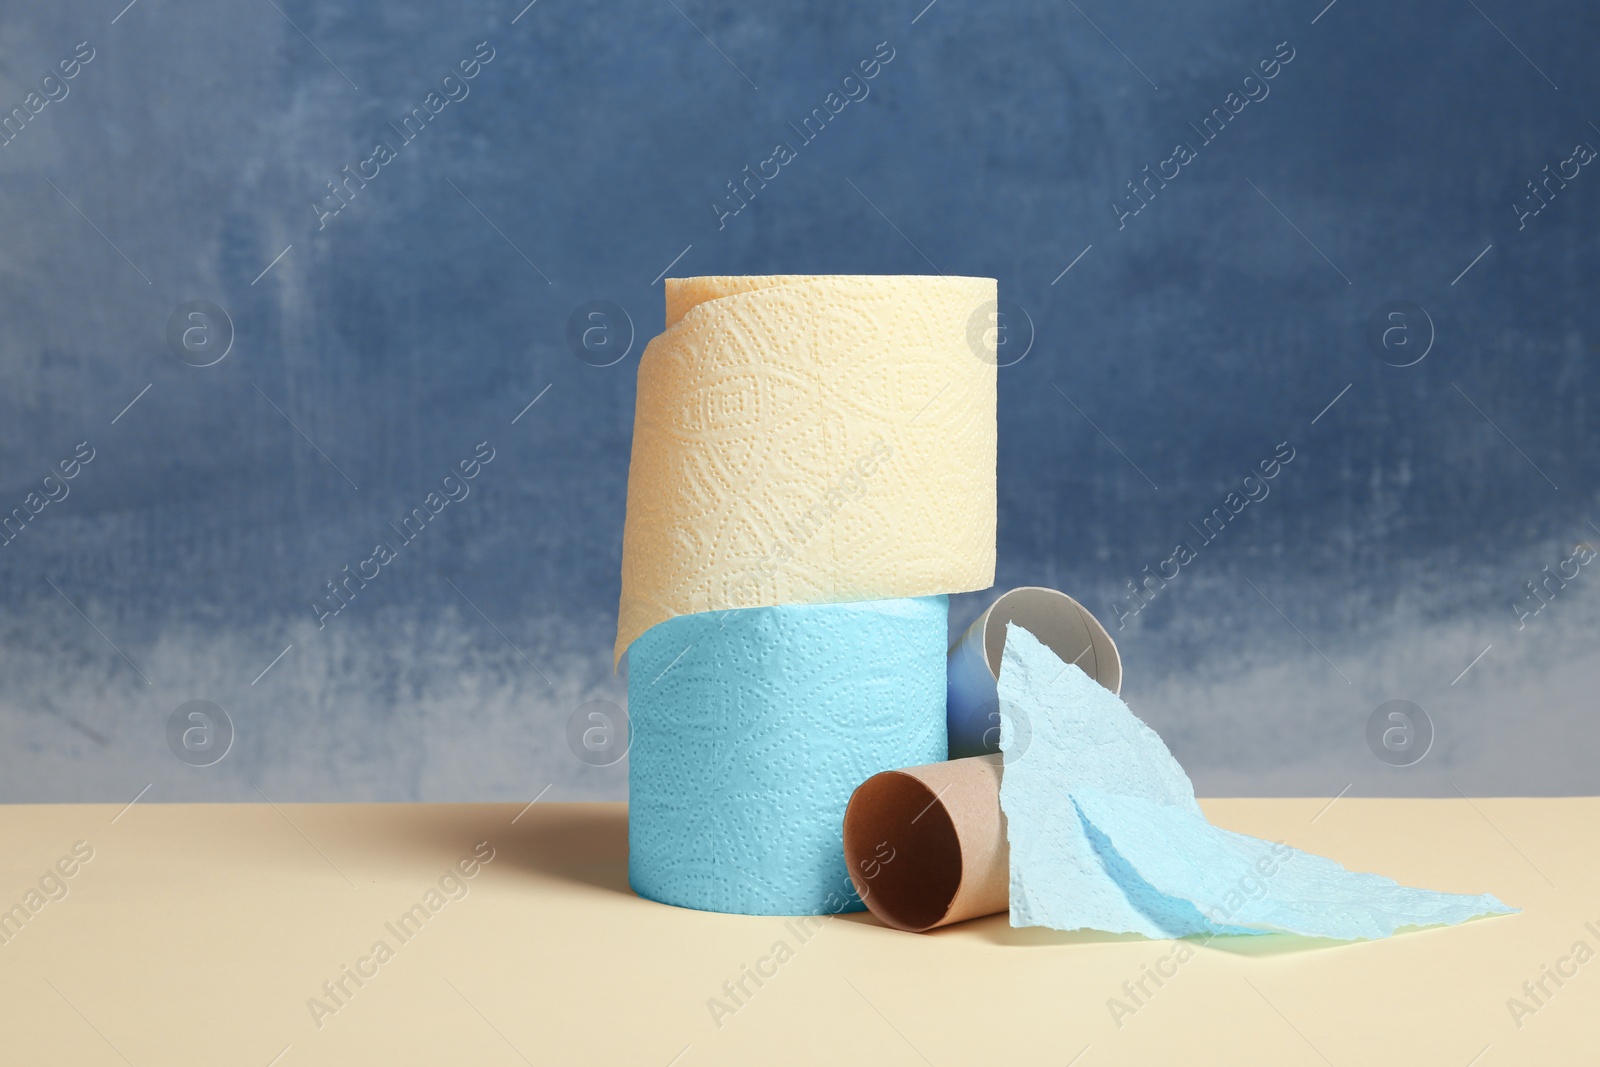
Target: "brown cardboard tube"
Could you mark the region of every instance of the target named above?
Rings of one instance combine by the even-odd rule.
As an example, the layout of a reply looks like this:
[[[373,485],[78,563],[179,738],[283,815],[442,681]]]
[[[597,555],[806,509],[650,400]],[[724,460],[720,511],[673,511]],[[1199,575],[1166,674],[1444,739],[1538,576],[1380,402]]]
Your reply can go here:
[[[870,911],[891,928],[917,932],[1006,910],[1009,902],[1009,853],[1000,803],[1001,755],[995,754],[878,773],[859,786],[851,797],[844,819],[843,846],[850,878]]]

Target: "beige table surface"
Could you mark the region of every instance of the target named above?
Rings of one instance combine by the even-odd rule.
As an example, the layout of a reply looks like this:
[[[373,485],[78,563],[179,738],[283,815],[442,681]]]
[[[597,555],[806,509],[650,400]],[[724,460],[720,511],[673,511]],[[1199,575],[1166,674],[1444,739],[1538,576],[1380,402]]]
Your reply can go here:
[[[1600,799],[1367,800],[1339,799],[1206,800],[1204,808],[1219,825],[1289,843],[1418,886],[1497,894],[1523,913],[1349,946],[1280,937],[1217,940],[1175,958],[1180,943],[1010,928],[1002,915],[919,936],[888,930],[862,914],[828,919],[803,940],[788,919],[696,913],[640,900],[627,888],[624,804],[333,805],[57,805],[0,807],[0,909],[22,904],[27,920],[0,926],[0,1063],[109,1065],[638,1064],[647,1067],[772,1063],[975,1064],[1438,1064],[1447,1067],[1600,1063],[1600,959],[1571,956],[1577,942],[1600,952]],[[790,949],[737,1009],[715,1021],[707,1002],[756,964],[782,940]],[[430,899],[442,875],[481,844],[489,860]],[[1157,965],[1171,976],[1134,1002],[1122,988]],[[396,935],[394,923],[416,904],[426,916]],[[1529,1000],[1522,983],[1543,979],[1548,996]],[[333,1001],[322,985],[342,979],[346,992]],[[72,877],[45,878],[64,857]],[[1135,1008],[1113,1019],[1110,997]],[[1513,1019],[1509,997],[1533,1009]],[[359,987],[344,968],[367,971]]]

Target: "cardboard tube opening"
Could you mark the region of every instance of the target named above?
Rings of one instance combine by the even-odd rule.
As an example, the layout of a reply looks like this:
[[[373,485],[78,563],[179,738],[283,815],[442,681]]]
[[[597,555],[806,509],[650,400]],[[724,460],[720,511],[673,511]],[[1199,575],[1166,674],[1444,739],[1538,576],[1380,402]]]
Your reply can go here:
[[[999,677],[1007,623],[1016,622],[1030,632],[1066,663],[1075,663],[1112,693],[1119,693],[1122,676],[1120,656],[1112,638],[1099,621],[1071,597],[1059,591],[1042,587],[1020,587],[1004,593],[985,613],[983,637],[984,654],[992,676]]]
[[[843,839],[847,868],[859,895],[873,914],[888,926],[914,933],[1006,910],[1009,897],[1009,853],[999,796],[1003,765],[997,754],[883,772],[867,780],[854,792],[845,814]]]
[[[1115,695],[1121,691],[1122,666],[1116,645],[1102,624],[1072,597],[1056,590],[1040,587],[1019,587],[1002,594],[970,625],[950,651],[947,667],[947,730],[949,754],[954,759],[994,753],[999,749],[1000,722],[997,680],[1001,669],[1008,622],[1015,622],[1027,629],[1065,663],[1074,664]]]
[[[856,791],[846,812],[843,837],[847,866],[856,889],[874,915],[893,928],[920,932],[943,922],[960,887],[962,871],[961,847],[953,822],[934,791],[915,777],[893,771],[873,776]]]

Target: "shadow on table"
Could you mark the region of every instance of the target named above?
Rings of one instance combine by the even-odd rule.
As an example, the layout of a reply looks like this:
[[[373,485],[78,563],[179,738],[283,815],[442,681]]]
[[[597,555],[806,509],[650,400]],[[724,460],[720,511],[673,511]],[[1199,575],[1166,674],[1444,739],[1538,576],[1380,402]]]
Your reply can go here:
[[[1242,956],[1266,957],[1345,947],[1362,943],[1284,933],[1253,935],[1228,935],[1211,938],[1199,938],[1187,939],[1199,947]]]
[[[1149,939],[1137,934],[1121,934],[1090,930],[1060,931],[1042,927],[1011,928],[1006,912],[938,928],[916,936],[935,938],[976,938],[997,945],[1024,947],[1065,947],[1081,945],[1127,943],[1170,944]],[[1187,939],[1194,947],[1245,956],[1267,957],[1348,946],[1350,942],[1285,934],[1265,934]],[[869,913],[855,913],[838,918],[864,925],[877,927],[896,936],[908,936],[892,931]]]
[[[565,804],[550,806],[541,813],[542,817],[517,827],[515,834],[507,837],[502,854],[511,865],[555,878],[584,884],[634,897],[628,878],[628,837],[626,805],[616,804]]]
[[[1121,934],[1090,930],[1062,931],[1041,927],[1010,927],[1008,914],[1001,913],[933,931],[968,929],[994,944],[1023,947],[1052,947],[1140,941],[1145,939],[1135,934]]]
[[[1069,946],[1146,940],[1137,935],[1109,933],[1089,930],[1061,931],[1038,927],[1011,928],[1006,912],[965,921],[915,934],[895,930],[868,912],[854,912],[835,916],[840,920],[880,930],[893,937],[924,937],[932,939],[949,938],[953,939],[976,938],[994,944],[1029,947]]]
[[[391,870],[415,870],[418,863],[446,867],[472,852],[477,842],[486,842],[495,849],[493,864],[497,871],[557,879],[633,896],[627,880],[627,805],[618,803],[520,804],[444,804],[393,805],[382,819],[365,818],[349,830],[353,843],[342,852],[334,850],[358,880],[387,866]]]
[[[1363,940],[1345,940],[1281,933],[1274,934],[1221,936],[1208,940],[1198,938],[1197,943],[1201,946],[1237,955],[1265,957],[1337,948],[1355,948],[1359,946],[1378,943],[1387,939]],[[1409,926],[1398,929],[1391,939],[1444,935],[1449,936],[1451,926],[1437,925],[1428,927]],[[1493,917],[1481,916],[1467,921],[1473,924]]]

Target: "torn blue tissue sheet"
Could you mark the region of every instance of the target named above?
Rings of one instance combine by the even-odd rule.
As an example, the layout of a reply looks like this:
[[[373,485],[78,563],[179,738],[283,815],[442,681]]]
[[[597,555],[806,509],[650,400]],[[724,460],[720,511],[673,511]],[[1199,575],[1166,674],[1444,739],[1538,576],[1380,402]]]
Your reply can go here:
[[[1010,904],[1012,925],[1133,932],[1159,939],[1206,928],[1197,914],[1185,921],[1177,915],[1148,916],[1125,891],[1095,849],[1068,794],[1078,788],[1146,797],[1201,817],[1189,779],[1157,734],[1130,713],[1120,700],[1074,665],[1065,664],[1024,628],[1008,623],[998,688],[1004,767],[1000,793],[1011,857]]]
[[[1198,915],[1208,927],[1184,932],[1237,933],[1287,932],[1343,940],[1386,938],[1402,927],[1456,924],[1476,916],[1514,911],[1490,895],[1460,895],[1406,887],[1382,875],[1349,871],[1335,861],[1271,842],[1215,827],[1198,814],[1138,797],[1087,790],[1071,795],[1097,851],[1135,905],[1145,914],[1156,916],[1178,908],[1183,916]]]
[[[1024,628],[1009,624],[998,686],[1004,759],[1001,800],[1008,827],[1012,925],[1140,933],[1151,938],[1281,932],[1346,940],[1385,937],[1402,927],[1458,923],[1479,915],[1513,912],[1491,895],[1470,896],[1407,888],[1379,875],[1350,872],[1334,861],[1211,826],[1200,811],[1189,779],[1158,736],[1114,696],[1076,666],[1064,663]]]

